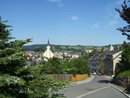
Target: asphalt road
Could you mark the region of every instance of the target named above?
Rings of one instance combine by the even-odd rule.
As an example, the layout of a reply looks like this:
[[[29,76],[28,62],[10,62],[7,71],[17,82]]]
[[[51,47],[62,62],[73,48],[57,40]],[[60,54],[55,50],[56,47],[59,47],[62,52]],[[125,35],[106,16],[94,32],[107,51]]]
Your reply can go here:
[[[115,89],[110,86],[109,84],[109,80],[103,76],[99,76],[95,75],[93,80],[91,82],[77,85],[71,86],[65,91],[62,90],[58,92],[61,94],[63,94],[68,98],[127,98],[127,97]]]

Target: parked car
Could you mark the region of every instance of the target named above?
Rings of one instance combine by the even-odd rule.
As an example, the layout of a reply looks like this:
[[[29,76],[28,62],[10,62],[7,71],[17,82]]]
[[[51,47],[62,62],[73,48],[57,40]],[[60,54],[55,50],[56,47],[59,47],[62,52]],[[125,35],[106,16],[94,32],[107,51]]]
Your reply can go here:
[[[102,75],[102,73],[98,73],[98,75]]]
[[[112,75],[112,78],[116,77],[114,76],[116,75]]]
[[[93,75],[96,75],[96,72],[93,72]]]

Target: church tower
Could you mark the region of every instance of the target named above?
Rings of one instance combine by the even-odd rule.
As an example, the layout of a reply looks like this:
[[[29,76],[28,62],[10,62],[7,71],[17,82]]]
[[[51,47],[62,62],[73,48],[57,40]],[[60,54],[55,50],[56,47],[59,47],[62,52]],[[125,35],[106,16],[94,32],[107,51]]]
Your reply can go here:
[[[43,57],[49,58],[48,59],[53,57],[54,55],[50,49],[50,43],[48,38],[47,50],[46,48],[46,50],[43,54]]]
[[[109,51],[114,51],[114,48],[111,44]]]
[[[50,50],[50,43],[48,38],[47,50]]]

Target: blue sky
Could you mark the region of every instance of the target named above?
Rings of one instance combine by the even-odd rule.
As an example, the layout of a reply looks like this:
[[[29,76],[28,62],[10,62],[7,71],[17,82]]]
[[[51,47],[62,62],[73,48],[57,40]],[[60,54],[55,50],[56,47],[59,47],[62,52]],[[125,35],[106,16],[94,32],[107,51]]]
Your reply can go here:
[[[10,29],[13,29],[12,34],[13,37],[16,37],[16,39],[20,39],[33,38],[33,42],[29,43],[28,44],[28,45],[37,44],[46,44],[49,38],[51,44],[62,45],[97,45],[99,46],[111,44],[122,44],[124,40],[125,41],[128,41],[126,36],[122,36],[121,32],[117,30],[116,29],[116,28],[125,26],[127,25],[119,16],[118,12],[115,11],[115,8],[120,8],[121,10],[121,5],[123,1],[124,0],[0,0],[1,5],[0,6],[0,15],[2,18],[2,20],[9,20],[8,24],[14,26]]]

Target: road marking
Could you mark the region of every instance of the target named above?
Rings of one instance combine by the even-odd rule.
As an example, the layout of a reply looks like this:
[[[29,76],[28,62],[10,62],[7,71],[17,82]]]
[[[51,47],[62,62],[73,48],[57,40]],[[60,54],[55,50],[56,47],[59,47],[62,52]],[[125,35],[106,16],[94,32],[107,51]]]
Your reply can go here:
[[[75,98],[81,98],[92,93],[105,89],[111,87],[110,84],[109,86],[103,87],[99,89],[97,89],[93,91],[83,94]]]

